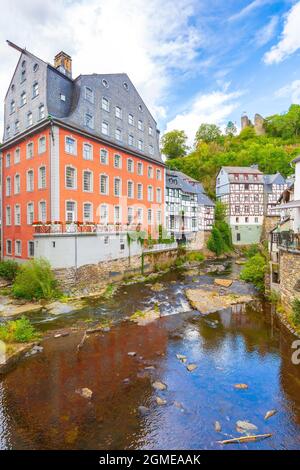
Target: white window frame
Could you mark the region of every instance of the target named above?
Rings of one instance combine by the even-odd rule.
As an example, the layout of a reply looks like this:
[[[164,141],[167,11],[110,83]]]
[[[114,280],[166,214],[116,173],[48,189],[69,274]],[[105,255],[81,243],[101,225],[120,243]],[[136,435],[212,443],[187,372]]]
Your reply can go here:
[[[87,86],[85,86],[85,99],[91,103],[94,103],[94,93],[93,89]],[[89,94],[90,92],[90,96]]]
[[[26,144],[26,159],[30,159],[34,157],[34,143],[35,142],[31,141]],[[29,150],[29,148],[32,148],[32,155],[30,155]]]
[[[143,185],[142,183],[138,183],[137,186],[137,199],[139,200],[143,200]],[[139,196],[141,192],[141,197],[139,197]]]
[[[22,241],[20,239],[16,239],[15,242],[15,256],[22,256]],[[16,248],[19,247],[19,249]]]
[[[72,220],[74,223],[77,219],[77,202],[73,200],[69,199],[65,201],[65,218],[66,222],[71,222],[71,221],[67,216],[68,212],[73,213],[74,217],[72,217]],[[67,209],[67,204],[70,203],[74,204],[74,210],[71,210],[73,211]]]
[[[21,151],[20,147],[19,147],[15,149],[14,154],[14,164],[19,164],[21,160]]]
[[[120,205],[114,205],[114,221],[115,225],[117,223],[121,223],[122,221],[122,209]],[[116,208],[119,208],[119,220],[117,220],[116,215]]]
[[[6,242],[6,255],[7,255],[11,256],[12,254],[12,241],[11,239],[7,239]],[[11,248],[9,252],[8,248],[8,245],[10,242],[10,246]]]
[[[38,169],[38,189],[46,189],[47,187],[47,170],[45,165],[41,165]],[[42,179],[41,170],[44,169],[45,171],[45,184],[42,184]]]
[[[21,177],[19,173],[17,173],[16,175],[15,173],[14,180],[14,194],[17,195],[15,194],[20,194],[21,190]],[[17,185],[16,181],[18,177],[19,184],[18,191],[17,190]]]
[[[92,203],[89,201],[85,201],[84,203],[83,201],[82,214],[83,222],[87,223],[89,222],[93,222],[93,203]],[[85,206],[86,206],[89,205],[90,207],[90,217],[88,218],[85,217]]]
[[[102,172],[99,176],[99,188],[100,194],[105,195],[109,195],[109,176],[107,174],[103,173]],[[102,192],[101,185],[101,178],[104,177],[106,178],[106,191],[104,192]]]
[[[34,170],[31,168],[27,170],[26,175],[26,191],[29,192],[33,192],[34,190]],[[30,185],[30,182],[29,175],[32,174],[32,185]]]
[[[106,121],[102,121],[101,128],[101,132],[104,136],[105,135],[109,136],[109,123]],[[104,132],[103,124],[104,126],[105,124],[107,131],[108,132]]]
[[[83,159],[88,161],[92,161],[93,159],[93,145],[87,142],[84,142],[82,147],[82,151]],[[89,155],[87,158],[85,150],[86,150],[87,146],[89,149]]]
[[[122,195],[122,179],[119,177],[114,177],[114,182],[113,193],[115,197],[121,197]],[[116,187],[115,185],[118,180],[119,184],[119,193],[116,192]]]
[[[11,177],[9,176],[6,177],[5,188],[5,193],[6,197],[8,197],[12,195],[12,184]]]
[[[134,173],[134,160],[130,158],[128,158],[127,161],[127,171],[130,173]],[[131,162],[132,166],[132,169],[130,170],[129,166]]]
[[[77,168],[72,165],[66,165],[65,168],[65,189],[72,190],[76,190],[77,188]],[[71,168],[74,172],[74,186],[72,187],[68,186],[67,183],[67,169]]]
[[[68,154],[73,155],[77,155],[77,140],[73,137],[70,135],[66,135],[65,138],[65,152]],[[67,146],[67,141],[68,139],[72,140],[74,143],[74,148],[73,146],[74,151],[70,151],[68,147]]]
[[[19,204],[15,204],[14,209],[14,225],[16,226],[20,226],[21,224],[21,205]],[[18,219],[20,220],[17,220]]]
[[[103,165],[108,165],[109,163],[109,153],[107,149],[103,148],[101,148],[100,151],[100,163]],[[103,158],[103,162],[102,160]]]
[[[101,106],[102,110],[107,111],[105,112],[110,112],[110,102],[108,98],[106,97],[102,97],[101,102]]]
[[[130,113],[128,115],[128,124],[132,126],[134,126],[134,115]]]
[[[121,169],[122,167],[122,156],[119,154],[114,154],[114,168]],[[119,157],[119,165],[116,165],[116,157]]]
[[[89,169],[84,169],[82,173],[82,188],[83,192],[89,192],[89,193],[93,192],[93,171]],[[88,173],[89,173],[90,177],[90,189],[84,189],[84,182],[85,174]]]
[[[5,225],[7,226],[11,226],[12,224],[12,219],[11,206],[9,205],[7,205],[5,211]],[[8,215],[9,212],[9,217]]]
[[[47,145],[46,136],[44,135],[42,136],[40,136],[38,140],[38,153],[39,155],[45,153],[47,149]],[[41,142],[44,142],[44,146],[42,146]]]
[[[153,187],[152,185],[148,185],[147,190],[147,198],[148,202],[153,202]],[[151,198],[149,195],[149,193],[150,195],[149,190],[151,190]]]
[[[34,220],[34,205],[33,201],[29,201],[26,206],[26,219],[27,225],[29,225],[31,226]],[[32,206],[32,212],[29,211],[29,206]],[[30,214],[32,214],[32,221],[30,220],[31,216]]]
[[[47,204],[46,200],[40,200],[38,203],[38,217],[40,222],[46,223],[47,219]],[[41,208],[42,204],[44,204],[44,213],[45,217],[43,217],[43,212]]]
[[[132,180],[128,180],[127,183],[127,198],[132,199],[134,199],[134,182]],[[131,183],[132,187],[131,185],[132,190],[132,194],[130,196],[129,193],[129,186]]]
[[[35,245],[33,240],[29,240],[27,245],[27,249],[28,253],[27,253],[29,258],[33,258],[34,256],[35,249]],[[30,246],[34,247],[33,248],[33,254],[30,253]]]
[[[115,109],[115,117],[119,119],[122,119],[122,108],[120,106],[116,106]],[[118,110],[120,111],[117,111]]]
[[[139,176],[143,176],[143,172],[144,168],[143,162],[137,162],[137,173]],[[141,168],[141,171],[139,171],[139,168]]]

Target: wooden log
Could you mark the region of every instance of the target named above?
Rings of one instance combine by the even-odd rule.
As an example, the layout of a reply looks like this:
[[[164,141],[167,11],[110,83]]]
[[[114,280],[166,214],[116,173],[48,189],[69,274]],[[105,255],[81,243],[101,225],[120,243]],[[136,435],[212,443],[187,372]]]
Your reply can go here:
[[[272,434],[259,434],[261,435],[243,436],[221,441],[218,441],[218,443],[223,444],[242,443],[247,442],[251,442],[260,440],[272,437]]]

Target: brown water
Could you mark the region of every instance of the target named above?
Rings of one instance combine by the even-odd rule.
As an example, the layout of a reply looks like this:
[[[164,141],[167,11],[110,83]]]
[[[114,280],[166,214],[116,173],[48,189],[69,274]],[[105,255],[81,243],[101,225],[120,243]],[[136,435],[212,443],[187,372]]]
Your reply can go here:
[[[94,321],[108,317],[115,321],[115,326],[107,333],[91,335],[78,354],[76,348],[82,336],[79,332],[65,338],[45,340],[43,352],[25,359],[0,381],[0,449],[219,449],[223,447],[216,441],[238,435],[235,424],[237,420],[248,420],[257,426],[259,433],[272,433],[273,437],[263,441],[225,447],[247,449],[300,449],[300,367],[291,363],[293,337],[273,317],[268,306],[261,304],[232,312],[228,310],[202,317],[198,312],[190,311],[184,297],[184,289],[192,285],[213,283],[213,276],[187,276],[184,272],[174,271],[159,279],[167,289],[156,294],[143,284],[123,287],[115,298],[105,304],[95,302],[80,312],[54,317],[43,314],[33,317],[39,329],[52,329],[85,321]],[[144,327],[119,320],[139,309],[158,302],[164,317]],[[196,363],[198,368],[190,373],[176,357],[176,353],[186,355],[189,363]],[[75,390],[89,387],[94,393],[91,401],[80,396]],[[156,392],[152,387],[153,380],[159,380],[167,384],[167,391]],[[249,288],[236,281],[232,290],[247,292]],[[158,406],[155,401],[155,395],[167,399],[167,405]],[[264,420],[265,412],[276,408],[277,414],[268,420]],[[234,389],[235,383],[248,383],[248,390]],[[222,433],[215,432],[213,423],[217,420],[221,423]],[[142,405],[150,410],[142,417],[137,408]],[[136,357],[127,356],[128,351],[136,351]],[[145,370],[146,366],[155,366],[154,370]],[[174,402],[180,403],[182,407],[177,407]]]

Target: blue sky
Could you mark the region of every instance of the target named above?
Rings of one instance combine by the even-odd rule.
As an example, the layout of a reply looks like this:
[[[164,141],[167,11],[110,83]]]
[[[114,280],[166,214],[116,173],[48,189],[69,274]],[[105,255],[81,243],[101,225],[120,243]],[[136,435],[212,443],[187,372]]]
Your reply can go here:
[[[250,0],[154,0],[74,0],[57,0],[53,2],[44,2],[40,0],[11,0],[2,7],[0,22],[0,100],[4,97],[18,57],[17,53],[6,45],[5,40],[9,39],[28,49],[50,63],[57,51],[64,50],[72,55],[74,75],[96,72],[101,73],[127,72],[156,118],[162,132],[175,128],[185,129],[192,144],[195,131],[202,122],[212,122],[224,127],[229,119],[239,123],[241,114],[246,111],[251,118],[257,112],[265,116],[287,110],[292,101],[300,104],[300,1]]]

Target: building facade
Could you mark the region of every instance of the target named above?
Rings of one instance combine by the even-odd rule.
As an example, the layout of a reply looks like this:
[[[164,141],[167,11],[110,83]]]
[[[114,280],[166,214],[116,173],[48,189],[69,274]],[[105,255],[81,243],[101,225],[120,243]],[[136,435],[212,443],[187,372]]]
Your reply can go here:
[[[166,216],[166,227],[169,233],[179,240],[191,240],[195,234],[199,232],[210,231],[214,222],[214,204],[205,193],[202,184],[179,171],[167,170],[166,179],[166,206],[165,210]]]
[[[231,228],[233,243],[237,245],[245,245],[259,242],[261,234],[264,216],[264,181],[263,174],[255,167],[222,167],[217,176],[216,187],[216,198],[227,206],[227,212],[228,222]]]
[[[265,205],[265,215],[273,217],[274,216],[280,216],[280,210],[278,207],[278,201],[280,197],[284,190],[288,188],[288,183],[287,179],[283,177],[280,173],[275,173],[277,174],[264,175],[264,183]]]
[[[4,134],[2,150],[2,209],[3,213],[2,236],[2,256],[7,259],[13,258],[22,261],[35,256],[46,256],[49,260],[56,259],[62,245],[66,247],[65,236],[72,244],[76,235],[97,233],[95,245],[107,245],[113,233],[120,237],[119,250],[112,249],[112,256],[119,256],[124,249],[125,232],[135,227],[154,232],[164,220],[164,209],[165,167],[159,152],[159,133],[155,121],[130,80],[126,74],[102,74],[82,75],[72,79],[72,62],[70,56],[62,52],[55,57],[53,65],[46,63],[29,52],[9,43],[21,53],[5,99]]]

